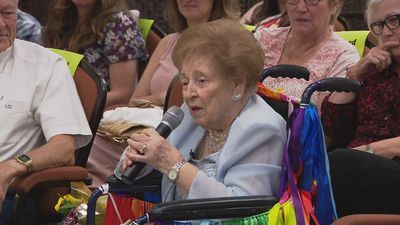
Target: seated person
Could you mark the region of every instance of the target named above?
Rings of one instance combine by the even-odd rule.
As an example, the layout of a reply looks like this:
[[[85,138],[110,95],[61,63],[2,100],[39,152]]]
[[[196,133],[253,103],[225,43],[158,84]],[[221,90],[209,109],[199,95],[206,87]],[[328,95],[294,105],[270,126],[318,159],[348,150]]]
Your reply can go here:
[[[43,43],[42,42],[42,27],[39,21],[31,15],[19,9],[17,11],[17,30],[16,37],[19,39],[30,41],[39,44]]]
[[[226,18],[188,28],[182,33],[172,54],[172,58],[180,73],[180,80],[183,86],[184,103],[182,107],[184,114],[183,122],[170,134],[168,141],[164,139],[153,129],[146,129],[141,133],[133,134],[128,141],[129,145],[115,171],[118,178],[128,166],[141,161],[164,174],[162,185],[162,199],[166,201],[184,199],[254,195],[276,195],[279,184],[280,168],[286,136],[284,120],[260,97],[255,93],[258,77],[263,67],[263,53],[256,40],[241,24]],[[177,177],[168,176],[172,170],[178,173]]]
[[[240,22],[244,24],[247,24],[256,26],[256,30],[263,28],[281,27],[288,26],[289,22],[286,10],[285,11],[285,6],[281,0],[266,0],[258,2],[254,5],[241,17]]]
[[[172,61],[171,54],[181,33],[188,27],[201,23],[221,18],[228,18],[237,19],[238,15],[238,0],[224,0],[216,1],[214,5],[212,1],[192,2],[199,7],[188,7],[182,1],[172,0],[167,0],[165,10],[166,17],[170,24],[177,32],[168,35],[161,40],[151,57],[149,62],[129,102],[128,106],[135,107],[142,103],[149,101],[157,106],[163,107],[166,93],[169,84],[178,71]],[[105,182],[106,178],[111,175],[126,145],[112,142],[97,134],[89,157],[87,166],[93,178],[93,187],[99,186]],[[102,170],[97,169],[101,166]]]
[[[38,45],[25,41],[16,39],[17,5],[18,0],[0,0],[0,11],[8,13],[2,15],[2,23],[0,23],[0,32],[4,35],[0,39],[0,55],[1,59],[0,84],[0,119],[1,123],[0,136],[0,224],[12,224],[10,216],[13,205],[14,195],[8,189],[14,178],[26,175],[35,171],[53,167],[74,165],[74,150],[85,145],[91,140],[91,133],[76,90],[75,85],[67,65],[62,57]],[[27,220],[28,224],[36,224],[34,218],[21,212],[19,216]]]
[[[278,90],[283,89],[284,94],[300,98],[305,88],[310,84],[318,80],[330,77],[346,77],[346,72],[349,67],[359,61],[359,55],[356,49],[349,43],[334,33],[331,27],[335,22],[343,3],[343,0],[326,0],[322,1],[314,0],[285,0],[285,4],[288,14],[291,26],[287,27],[263,29],[258,30],[255,35],[264,51],[265,55],[264,68],[268,68],[278,64],[293,64],[306,67],[311,72],[309,81],[302,79],[280,78],[267,78],[263,83],[268,87],[274,90]],[[324,93],[317,93],[312,96],[312,101],[316,104],[319,110],[323,99],[327,95]]]
[[[96,70],[101,77],[107,82],[108,90],[106,104],[106,108],[113,105],[122,104],[127,104],[133,92],[135,81],[137,77],[137,61],[148,58],[145,42],[142,37],[137,23],[125,5],[123,0],[74,1],[68,0],[52,0],[49,5],[49,17],[43,33],[44,45],[48,47],[63,49],[83,54],[85,58]]]
[[[329,154],[330,161],[333,190],[339,217],[351,214],[386,213],[400,214],[398,191],[400,187],[400,162],[395,160],[400,156],[400,88],[400,3],[396,0],[369,0],[366,13],[368,25],[371,31],[379,40],[378,46],[371,49],[369,53],[355,66],[351,70],[351,77],[362,83],[362,89],[358,96],[348,93],[334,93],[323,101],[322,118],[326,135],[336,143],[346,139],[350,141],[347,149],[335,150]]]
[[[166,18],[170,26],[174,28],[176,32],[168,35],[161,40],[149,62],[130,101],[130,105],[134,105],[140,99],[145,99],[151,101],[154,105],[163,106],[166,92],[168,86],[173,77],[177,74],[178,71],[173,63],[171,59],[171,53],[173,50],[181,33],[187,28],[204,22],[211,21],[222,18],[238,19],[238,0],[223,0],[213,3],[213,1],[204,1],[192,4],[197,4],[197,7],[187,7],[182,1],[172,0],[167,0],[166,3],[165,12]]]

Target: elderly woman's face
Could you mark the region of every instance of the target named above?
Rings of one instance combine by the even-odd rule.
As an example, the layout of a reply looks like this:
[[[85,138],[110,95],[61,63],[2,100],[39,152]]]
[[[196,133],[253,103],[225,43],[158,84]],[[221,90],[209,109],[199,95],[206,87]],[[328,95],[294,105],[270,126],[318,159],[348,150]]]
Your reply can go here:
[[[206,129],[224,129],[231,120],[234,109],[236,103],[230,98],[235,94],[234,82],[225,78],[213,69],[214,62],[206,57],[191,57],[191,59],[184,61],[181,70],[181,81],[183,88],[182,92],[183,94],[184,102],[188,105],[190,113],[193,118],[198,125]]]
[[[370,25],[376,23],[387,23],[391,26],[398,23],[400,18],[394,15],[400,15],[400,5],[398,0],[382,0],[380,4],[373,10],[369,11],[369,21]],[[391,41],[395,41],[400,42],[400,27],[398,26],[392,29],[388,28],[387,25],[383,25],[382,28],[381,34],[377,35],[379,42],[383,43]],[[400,46],[395,47],[390,47],[389,51],[394,57],[400,59]]]
[[[315,5],[310,5],[310,2],[315,2],[315,0],[311,1],[305,0],[298,0],[296,4],[289,4],[286,0],[286,6],[292,29],[296,31],[308,34],[312,34],[325,32],[329,27],[331,16],[335,15],[337,8],[336,6],[330,6],[329,2],[330,0],[321,0]],[[289,2],[295,2],[297,1],[291,0]]]
[[[192,24],[196,24],[208,21],[210,16],[213,9],[213,4],[214,0],[176,0],[177,2],[178,7],[179,11],[186,19],[189,25]]]

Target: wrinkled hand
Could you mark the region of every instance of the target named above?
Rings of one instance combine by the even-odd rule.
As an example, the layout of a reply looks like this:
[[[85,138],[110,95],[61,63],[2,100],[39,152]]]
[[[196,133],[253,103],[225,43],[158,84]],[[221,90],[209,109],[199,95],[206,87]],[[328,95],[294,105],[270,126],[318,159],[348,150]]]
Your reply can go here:
[[[125,153],[126,157],[123,166],[123,171],[130,165],[135,162],[142,162],[147,164],[164,174],[166,174],[177,161],[183,160],[183,156],[181,155],[180,151],[170,144],[153,129],[146,129],[140,133],[136,133],[131,135],[130,139],[128,139],[129,149]],[[144,144],[147,147],[143,148]]]
[[[399,42],[394,41],[390,41],[390,42],[383,43],[376,47],[373,47],[365,57],[361,59],[357,66],[356,72],[358,80],[363,80],[367,77],[362,76],[367,74],[372,70],[378,71],[382,71],[390,66],[392,62],[391,55],[389,51],[390,48],[394,47],[399,45]]]

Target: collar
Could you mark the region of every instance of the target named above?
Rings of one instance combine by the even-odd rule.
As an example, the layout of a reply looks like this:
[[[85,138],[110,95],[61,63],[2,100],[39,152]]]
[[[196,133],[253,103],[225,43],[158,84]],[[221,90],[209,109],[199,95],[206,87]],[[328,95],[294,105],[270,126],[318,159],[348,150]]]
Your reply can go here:
[[[4,51],[0,53],[0,72],[4,72],[3,71],[8,60],[11,57],[12,53],[13,45],[11,46]]]

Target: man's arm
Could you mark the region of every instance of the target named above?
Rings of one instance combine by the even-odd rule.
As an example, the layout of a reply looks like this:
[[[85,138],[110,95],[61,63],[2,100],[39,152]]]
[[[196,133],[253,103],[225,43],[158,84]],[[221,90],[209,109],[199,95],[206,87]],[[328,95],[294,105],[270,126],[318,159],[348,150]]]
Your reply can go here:
[[[33,166],[32,171],[36,171],[41,170],[49,168],[72,165],[74,164],[75,141],[73,137],[69,135],[56,135],[49,139],[48,143],[38,148],[28,152],[27,155],[31,158]],[[0,171],[2,171],[0,174],[0,210],[8,188],[10,184],[15,177],[21,176],[27,174],[27,167],[18,162],[15,158],[7,161],[0,163]]]

